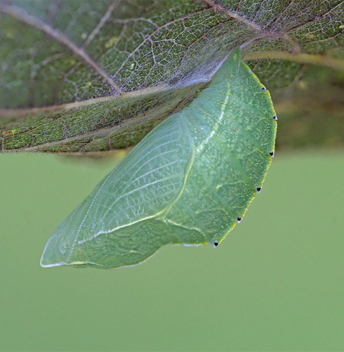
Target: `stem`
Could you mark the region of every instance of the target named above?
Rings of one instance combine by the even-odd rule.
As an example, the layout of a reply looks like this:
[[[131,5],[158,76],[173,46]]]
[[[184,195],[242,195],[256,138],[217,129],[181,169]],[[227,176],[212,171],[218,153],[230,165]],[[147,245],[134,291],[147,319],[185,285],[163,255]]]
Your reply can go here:
[[[324,55],[303,54],[303,53],[294,54],[286,52],[270,51],[265,52],[247,53],[243,55],[243,60],[248,61],[248,60],[269,59],[275,59],[286,60],[300,63],[331,67],[332,68],[342,71],[344,71],[344,60],[340,59],[332,58],[328,56]]]

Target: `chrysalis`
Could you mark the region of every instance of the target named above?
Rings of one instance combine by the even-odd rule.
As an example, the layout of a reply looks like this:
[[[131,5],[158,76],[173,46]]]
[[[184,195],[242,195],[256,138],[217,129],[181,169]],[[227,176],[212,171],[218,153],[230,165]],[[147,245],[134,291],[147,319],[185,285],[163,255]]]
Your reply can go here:
[[[45,247],[41,260],[42,267],[66,265],[79,266],[93,266],[101,268],[115,268],[139,264],[146,260],[163,246],[177,244],[191,245],[210,244],[215,248],[223,239],[241,220],[250,202],[261,189],[264,178],[273,157],[277,124],[276,116],[269,93],[252,72],[240,59],[240,51],[236,48],[214,76],[210,85],[184,110],[169,117],[145,137],[123,160],[117,167],[98,184],[92,192],[57,228]]]

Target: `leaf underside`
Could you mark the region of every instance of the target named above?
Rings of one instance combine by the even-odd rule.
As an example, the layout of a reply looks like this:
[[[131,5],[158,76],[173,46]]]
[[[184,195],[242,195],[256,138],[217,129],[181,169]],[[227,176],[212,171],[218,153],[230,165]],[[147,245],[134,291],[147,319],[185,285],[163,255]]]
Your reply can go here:
[[[274,151],[277,123],[269,93],[252,72],[240,59],[240,50],[235,50],[214,76],[208,88],[204,89],[189,106],[165,120],[141,141],[115,169],[100,182],[89,196],[58,227],[46,245],[40,264],[45,267],[64,265],[81,266],[95,266],[101,268],[114,268],[139,264],[147,259],[163,246],[176,244],[197,245],[208,243],[216,247],[243,216],[249,204],[261,188]]]
[[[300,57],[304,54],[312,55],[325,65],[343,67],[344,49],[344,2],[337,0],[321,1],[228,0],[220,1],[205,0],[171,1],[137,0],[125,1],[114,0],[94,1],[89,0],[61,1],[9,0],[0,2],[0,143],[2,152],[17,151],[68,153],[89,153],[110,151],[135,145],[152,129],[165,118],[186,106],[205,86],[215,69],[232,49],[239,46],[250,67],[270,89],[288,85],[303,74],[307,62],[276,59],[254,59],[254,54],[285,53]]]

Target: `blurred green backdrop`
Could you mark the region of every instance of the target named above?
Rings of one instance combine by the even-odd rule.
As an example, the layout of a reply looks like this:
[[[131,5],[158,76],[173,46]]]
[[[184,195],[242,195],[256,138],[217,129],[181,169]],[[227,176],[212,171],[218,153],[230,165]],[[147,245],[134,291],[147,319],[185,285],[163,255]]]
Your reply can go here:
[[[46,242],[59,222],[67,216],[93,188],[100,179],[114,167],[116,160],[77,162],[51,155],[34,155],[20,154],[0,155],[1,232],[0,261],[1,286],[0,297],[0,349],[14,351],[96,351],[101,350],[124,351],[274,351],[278,350],[299,351],[344,351],[344,233],[343,229],[344,191],[344,150],[339,151],[278,153],[267,176],[262,192],[252,204],[242,223],[234,229],[216,250],[210,246],[192,247],[165,247],[144,264],[133,268],[114,270],[59,268],[44,269],[39,266],[39,260]]]

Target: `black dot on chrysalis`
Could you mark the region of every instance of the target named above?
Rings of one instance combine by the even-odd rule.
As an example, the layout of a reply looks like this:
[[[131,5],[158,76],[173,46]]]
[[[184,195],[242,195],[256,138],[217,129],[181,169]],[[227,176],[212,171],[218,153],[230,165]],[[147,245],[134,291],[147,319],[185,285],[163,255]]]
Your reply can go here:
[[[266,87],[262,87],[262,90],[265,91],[266,89]]]
[[[261,190],[261,187],[257,187],[257,189],[256,189],[259,194]]]
[[[277,121],[278,119],[276,114],[274,117],[273,115],[273,120]]]
[[[214,242],[213,244],[214,248],[218,246],[218,242]]]
[[[239,216],[236,221],[238,222],[236,223],[240,223],[242,220],[241,216],[240,218]]]
[[[274,157],[274,152],[270,152],[269,155],[272,157]]]

